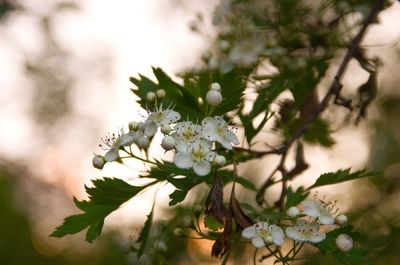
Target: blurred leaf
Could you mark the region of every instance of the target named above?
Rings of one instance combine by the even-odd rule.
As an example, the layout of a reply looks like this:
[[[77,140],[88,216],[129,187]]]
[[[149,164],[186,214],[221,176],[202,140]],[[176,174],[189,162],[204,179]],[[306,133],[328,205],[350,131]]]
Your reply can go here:
[[[290,208],[290,207],[298,205],[298,204],[306,199],[309,193],[308,191],[304,190],[304,188],[303,187],[299,187],[296,191],[293,191],[292,187],[289,187],[287,191],[287,196],[286,209]]]
[[[317,118],[311,125],[307,130],[304,135],[303,138],[306,142],[314,144],[319,144],[322,146],[326,147],[330,147],[335,144],[334,140],[331,136],[331,131],[329,127],[329,124],[324,120],[320,118]]]
[[[68,234],[75,234],[89,227],[89,228],[86,234],[86,241],[91,242],[97,238],[101,233],[105,218],[114,211],[119,208],[120,205],[135,196],[141,191],[155,183],[153,183],[143,186],[133,186],[120,179],[112,178],[101,179],[93,180],[94,187],[92,188],[86,187],[86,190],[89,195],[89,201],[80,201],[74,198],[74,202],[77,207],[85,213],[83,213],[65,218],[64,223],[55,229],[56,230],[50,235],[54,237],[62,237]]]
[[[230,198],[229,209],[235,222],[239,228],[244,229],[248,227],[253,225],[253,222],[250,217],[245,214],[243,210],[242,210],[238,200],[237,199],[235,193],[235,184],[234,182],[232,189],[231,195]]]
[[[314,184],[307,189],[308,190],[318,187],[328,185],[335,184],[361,178],[380,175],[379,174],[381,173],[374,171],[368,171],[365,169],[360,170],[352,173],[350,173],[350,168],[348,169],[342,170],[342,169],[337,171],[337,172],[326,173],[321,175]]]
[[[169,206],[173,206],[181,202],[185,199],[188,192],[189,192],[188,188],[187,190],[181,190],[177,189],[169,195],[170,200],[171,199],[169,203]]]

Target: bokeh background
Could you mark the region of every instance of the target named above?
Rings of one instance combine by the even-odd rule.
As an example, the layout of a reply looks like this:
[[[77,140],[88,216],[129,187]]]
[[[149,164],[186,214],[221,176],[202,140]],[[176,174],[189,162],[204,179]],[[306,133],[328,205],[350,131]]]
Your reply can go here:
[[[0,197],[0,264],[8,265],[27,264],[132,264],[134,257],[126,253],[126,247],[142,225],[151,207],[151,192],[133,200],[107,219],[104,235],[93,244],[85,242],[82,234],[59,239],[48,236],[64,217],[76,213],[71,197],[85,198],[84,185],[90,183],[90,179],[104,176],[118,176],[127,179],[134,178],[144,166],[138,164],[129,169],[108,164],[102,173],[93,169],[91,163],[93,153],[100,151],[98,144],[105,133],[126,125],[127,121],[136,119],[145,113],[136,104],[128,77],[140,73],[151,76],[151,66],[161,67],[171,75],[200,64],[201,54],[215,44],[215,32],[211,22],[214,8],[220,3],[216,0],[193,1],[187,0],[121,0],[117,1],[93,0],[70,1],[52,0],[26,0],[22,1],[0,0]],[[341,209],[348,211],[351,222],[366,236],[362,239],[367,247],[374,250],[373,259],[376,264],[400,264],[400,186],[400,95],[398,70],[400,59],[400,5],[398,1],[380,15],[380,24],[372,27],[363,43],[371,56],[378,55],[382,58],[382,67],[379,72],[379,94],[368,112],[368,119],[357,126],[348,126],[333,135],[338,143],[330,150],[318,147],[305,147],[310,167],[303,175],[306,183],[311,184],[320,173],[347,167],[366,167],[383,171],[382,177],[340,185],[333,189],[321,189],[326,195],[338,198]],[[172,238],[159,248],[166,248],[165,257],[172,264],[219,264],[218,260],[208,258],[211,242],[190,242]],[[351,64],[343,83],[354,90],[369,77]],[[160,220],[168,213],[162,209],[169,203],[165,200],[172,189],[167,186],[159,190],[161,205],[155,216]],[[248,166],[258,169],[250,178],[262,178],[264,169],[276,160],[267,157],[263,162]],[[189,28],[201,13],[204,23],[203,34],[196,34]],[[239,258],[230,264],[245,264]],[[181,218],[185,217],[185,210],[180,208],[176,212],[182,211]],[[242,175],[246,175],[248,168],[241,168]],[[161,150],[154,150],[154,154],[162,154]]]

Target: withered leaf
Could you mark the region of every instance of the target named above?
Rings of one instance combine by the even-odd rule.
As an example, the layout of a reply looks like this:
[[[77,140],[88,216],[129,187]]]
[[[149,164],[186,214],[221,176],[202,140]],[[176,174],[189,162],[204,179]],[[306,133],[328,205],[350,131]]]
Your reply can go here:
[[[239,228],[243,229],[252,225],[253,225],[253,221],[245,214],[241,208],[239,203],[235,196],[234,187],[233,187],[230,199],[230,206],[229,204],[230,210],[235,221]]]
[[[217,175],[215,175],[214,182],[214,183],[208,195],[206,202],[206,207],[205,212],[207,215],[212,214],[216,219],[216,220],[222,224],[224,224],[224,217],[226,217],[227,213],[227,209],[224,207],[223,202],[223,182],[221,178]]]
[[[219,235],[212,247],[211,256],[214,257],[221,257],[226,253],[229,248],[229,242],[232,232],[232,218],[228,210],[225,208],[226,211],[224,220],[225,220],[223,232]]]

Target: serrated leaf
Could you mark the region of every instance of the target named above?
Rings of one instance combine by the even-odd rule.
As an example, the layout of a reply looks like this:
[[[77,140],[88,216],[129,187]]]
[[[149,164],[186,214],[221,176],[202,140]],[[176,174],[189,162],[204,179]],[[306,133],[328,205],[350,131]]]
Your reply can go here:
[[[145,250],[150,233],[153,220],[153,216],[154,210],[155,201],[154,201],[150,212],[145,222],[144,226],[141,231],[138,238],[137,243],[140,243],[140,246],[137,253],[137,260],[136,264],[138,264],[139,261]]]
[[[342,169],[335,172],[326,173],[321,175],[314,184],[307,189],[308,190],[318,187],[328,185],[335,184],[352,180],[360,178],[375,176],[379,175],[381,173],[374,171],[368,171],[365,169],[360,170],[352,173],[350,172],[350,168],[343,170]]]
[[[93,180],[94,187],[86,187],[86,190],[89,195],[90,200],[86,201],[84,200],[80,201],[74,198],[74,203],[83,213],[65,218],[64,223],[55,229],[56,230],[50,235],[54,237],[62,237],[69,234],[74,234],[88,228],[86,235],[86,241],[91,242],[97,238],[101,233],[104,223],[104,219],[111,213],[120,207],[120,205],[127,201],[136,195],[141,191],[151,185],[139,186],[133,186],[120,179],[112,178],[105,178],[103,179]]]
[[[177,189],[169,195],[170,200],[171,199],[169,203],[169,206],[173,206],[181,202],[185,199],[187,194],[189,190],[181,190]]]
[[[296,191],[293,191],[292,187],[289,187],[287,191],[287,196],[286,209],[290,208],[290,207],[298,205],[298,204],[306,199],[309,193],[310,192],[305,191],[303,187],[299,187]]]
[[[324,147],[330,147],[335,144],[335,142],[331,135],[331,130],[329,126],[328,122],[320,118],[317,118],[311,125],[304,134],[303,139],[307,142],[313,144],[318,144]]]

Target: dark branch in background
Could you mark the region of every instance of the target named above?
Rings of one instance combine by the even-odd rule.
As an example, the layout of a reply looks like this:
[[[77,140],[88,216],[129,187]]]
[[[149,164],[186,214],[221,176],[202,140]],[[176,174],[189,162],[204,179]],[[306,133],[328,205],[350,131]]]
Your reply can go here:
[[[322,100],[309,115],[299,129],[296,130],[291,137],[286,140],[281,147],[274,152],[269,151],[264,154],[280,154],[281,158],[279,163],[273,172],[270,178],[266,180],[266,181],[257,194],[257,200],[259,204],[263,199],[266,188],[270,182],[270,179],[277,170],[281,173],[282,183],[282,189],[280,198],[275,204],[283,211],[287,189],[287,182],[289,178],[289,175],[285,165],[287,154],[293,143],[300,139],[310,126],[328,106],[331,99],[334,97],[334,103],[345,107],[351,110],[352,106],[351,101],[342,97],[341,92],[342,87],[341,80],[346,70],[348,64],[357,52],[368,27],[375,22],[378,14],[382,8],[385,1],[383,0],[377,0],[371,9],[370,13],[363,23],[359,32],[353,40],[342,61],[328,90],[328,91]],[[306,168],[294,173],[298,174]],[[262,152],[258,154],[262,157]]]

